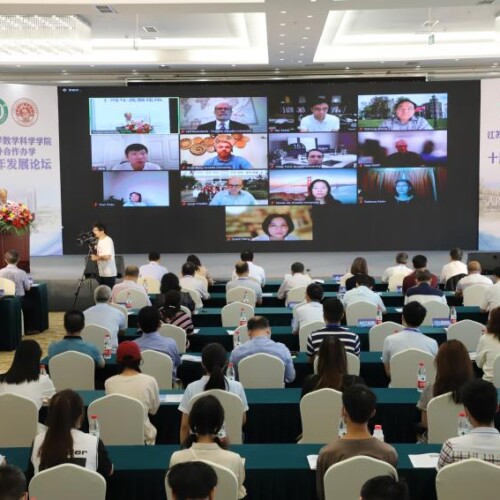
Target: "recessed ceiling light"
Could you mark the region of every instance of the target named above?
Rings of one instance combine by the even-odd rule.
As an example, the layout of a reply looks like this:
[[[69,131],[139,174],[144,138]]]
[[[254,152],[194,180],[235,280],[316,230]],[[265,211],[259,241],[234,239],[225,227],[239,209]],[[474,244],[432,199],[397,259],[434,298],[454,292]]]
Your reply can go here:
[[[307,15],[307,18],[313,18],[313,15]]]
[[[306,28],[305,26],[305,30],[310,30],[310,28],[308,25]]]
[[[350,70],[350,68],[351,67],[347,66],[346,65],[345,70]]]
[[[91,64],[90,67],[95,67],[95,64]]]
[[[302,63],[302,60],[299,60],[298,63]]]
[[[421,68],[421,65],[416,65],[416,68]]]
[[[285,59],[284,58],[280,58],[280,61],[284,61]]]
[[[288,12],[284,10],[283,11],[282,9],[281,14],[285,14]]]
[[[167,66],[165,64],[161,64],[160,67],[163,68]]]
[[[305,49],[307,47],[304,46],[300,46],[301,49]]]
[[[280,51],[281,55],[282,54],[286,52],[283,50]]]
[[[20,68],[22,66],[20,65],[16,65],[16,67]]]
[[[301,38],[304,40],[307,40],[309,38],[306,36]]]
[[[498,66],[498,64],[500,63],[497,62],[493,63],[493,66]]]
[[[280,27],[281,25],[282,27],[287,25],[285,24],[287,23],[280,23]]]
[[[205,70],[203,69],[200,70],[201,73],[205,73]]]
[[[286,44],[284,42],[280,42],[279,45],[282,46]]]
[[[278,36],[283,37],[286,35],[283,33],[282,33]]]
[[[238,66],[235,64],[230,65],[233,67],[234,67]]]
[[[279,68],[275,68],[275,72],[279,72],[281,70]]]
[[[304,53],[300,53],[299,56],[304,56]]]
[[[138,71],[134,69],[133,71],[132,69],[132,73],[136,74],[137,72]]]
[[[385,61],[380,61],[380,64],[385,64]]]
[[[460,59],[458,58],[456,58],[455,61],[460,61]]]

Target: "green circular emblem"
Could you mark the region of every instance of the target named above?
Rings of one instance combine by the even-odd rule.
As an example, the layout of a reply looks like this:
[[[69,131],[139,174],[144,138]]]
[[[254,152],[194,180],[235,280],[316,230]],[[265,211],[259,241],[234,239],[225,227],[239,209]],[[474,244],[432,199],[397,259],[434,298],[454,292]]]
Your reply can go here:
[[[8,116],[8,107],[4,100],[0,98],[0,124],[2,124],[7,120]]]

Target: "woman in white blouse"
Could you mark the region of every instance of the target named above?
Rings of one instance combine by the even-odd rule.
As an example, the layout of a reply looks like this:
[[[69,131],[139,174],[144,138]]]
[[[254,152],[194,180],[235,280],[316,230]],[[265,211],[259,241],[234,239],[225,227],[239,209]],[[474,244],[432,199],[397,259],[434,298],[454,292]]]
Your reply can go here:
[[[483,379],[489,381],[493,381],[493,363],[496,356],[500,355],[500,307],[491,310],[486,328],[486,332],[481,336],[477,347],[476,357],[475,359],[477,366],[484,371]]]

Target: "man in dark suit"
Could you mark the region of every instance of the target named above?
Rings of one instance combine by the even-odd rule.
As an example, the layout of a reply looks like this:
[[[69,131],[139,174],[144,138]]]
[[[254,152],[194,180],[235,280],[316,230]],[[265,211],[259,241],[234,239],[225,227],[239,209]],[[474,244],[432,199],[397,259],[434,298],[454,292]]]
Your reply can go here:
[[[214,113],[217,120],[198,125],[196,130],[199,132],[217,133],[236,132],[252,132],[249,126],[245,124],[230,120],[232,113],[232,106],[226,102],[220,102],[214,106]]]

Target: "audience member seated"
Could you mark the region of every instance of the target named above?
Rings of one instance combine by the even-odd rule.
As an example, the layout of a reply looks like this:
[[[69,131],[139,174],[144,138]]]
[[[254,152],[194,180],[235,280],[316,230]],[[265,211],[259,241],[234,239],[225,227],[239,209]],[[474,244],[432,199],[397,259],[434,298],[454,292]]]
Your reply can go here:
[[[346,290],[350,290],[356,287],[356,281],[357,277],[362,275],[367,277],[371,284],[371,287],[374,287],[375,281],[373,277],[369,276],[368,271],[368,267],[366,259],[362,257],[358,257],[354,259],[350,269],[350,276],[346,275],[340,281],[341,286],[345,277],[345,284]]]
[[[316,482],[318,496],[321,500],[325,499],[323,480],[325,474],[329,467],[339,462],[355,456],[366,456],[385,461],[396,467],[398,460],[397,452],[392,446],[372,436],[368,428],[368,422],[376,414],[376,397],[372,390],[360,383],[346,388],[342,395],[343,406],[342,411],[342,416],[346,424],[347,431],[344,437],[334,439],[331,443],[321,449],[317,460]]]
[[[104,359],[99,349],[95,344],[84,341],[81,336],[81,332],[85,326],[85,319],[82,311],[73,310],[65,312],[64,319],[64,328],[66,332],[66,336],[60,341],[54,342],[49,345],[48,352],[48,357],[50,358],[58,354],[69,351],[76,351],[91,356],[98,367],[104,367],[105,363]]]
[[[406,276],[403,281],[402,288],[404,294],[410,288],[416,285],[416,272],[419,270],[426,270],[427,266],[427,257],[423,255],[415,255],[412,260],[414,271]],[[431,274],[431,286],[438,289],[438,281],[437,277],[433,274]]]
[[[314,363],[314,358],[317,354],[324,339],[330,336],[334,336],[341,340],[347,352],[350,352],[358,356],[360,352],[360,341],[357,334],[349,331],[349,329],[339,326],[344,316],[344,308],[341,301],[336,298],[328,298],[323,303],[323,318],[326,324],[325,328],[319,330],[310,334],[307,343],[307,353],[310,363]]]
[[[199,258],[196,255],[192,254],[187,257],[186,262],[192,262],[195,266],[195,277],[200,278],[204,281],[206,281],[209,286],[213,285],[213,280],[209,273],[207,268],[202,264]]]
[[[168,470],[168,484],[172,492],[172,500],[214,500],[218,477],[216,473],[212,467],[206,463],[199,461],[191,461],[193,462],[179,463]]]
[[[305,269],[303,264],[300,262],[296,262],[291,265],[291,274],[286,274],[284,279],[277,293],[277,299],[285,299],[288,292],[292,289],[297,287],[308,286],[313,281],[309,275],[304,273]]]
[[[320,284],[312,283],[306,287],[305,301],[296,305],[293,310],[293,332],[298,333],[301,327],[308,323],[315,321],[323,321],[323,307],[321,303],[324,293],[323,287]]]
[[[384,272],[381,278],[381,282],[388,283],[391,277],[396,276],[406,276],[411,274],[412,270],[406,266],[409,258],[407,252],[399,252],[396,256],[396,265],[388,267]]]
[[[0,464],[0,500],[28,500],[27,483],[24,473],[17,467],[5,464]]]
[[[197,400],[192,407],[188,419],[189,426],[192,431],[183,445],[185,449],[173,453],[170,460],[170,467],[182,462],[197,460],[209,461],[227,468],[237,476],[239,489],[238,498],[245,498],[246,491],[243,485],[245,478],[244,462],[239,454],[227,450],[227,440],[222,440],[217,436],[223,427],[225,415],[223,407],[216,397],[209,394]]]
[[[226,284],[226,292],[238,287],[243,287],[248,288],[254,291],[256,295],[256,305],[262,305],[262,289],[255,279],[249,277],[249,267],[247,262],[242,261],[238,261],[235,265],[235,272],[237,277],[233,279]]]
[[[120,291],[133,289],[138,291],[145,295],[147,300],[147,304],[151,305],[149,297],[144,287],[137,283],[139,275],[139,268],[136,266],[126,266],[124,273],[124,278],[122,282],[114,286],[112,290],[112,302],[117,302],[116,297]]]
[[[140,366],[142,362],[141,352],[137,344],[131,341],[126,341],[119,344],[116,355],[116,359],[121,371],[119,375],[112,376],[105,381],[105,388],[106,394],[118,394],[128,396],[136,399],[140,401],[144,408],[144,440],[146,444],[151,445],[155,443],[157,432],[156,428],[152,425],[147,414],[156,415],[160,405],[158,384],[154,377],[141,373]]]
[[[500,354],[500,307],[495,307],[490,313],[486,328],[486,332],[482,334],[477,347],[475,361],[478,367],[483,370],[483,379],[489,381],[493,381],[493,364],[496,356]]]
[[[223,372],[227,363],[227,354],[222,345],[215,343],[204,346],[202,353],[202,366],[206,374],[200,380],[190,383],[186,388],[178,408],[182,415],[180,433],[180,443],[184,442],[190,433],[190,429],[188,421],[189,405],[190,400],[195,396],[205,391],[216,389],[226,390],[238,396],[243,401],[243,425],[245,424],[246,418],[246,413],[249,409],[244,389],[240,382],[226,378]]]
[[[471,458],[477,458],[500,466],[500,433],[494,426],[495,416],[498,410],[497,391],[491,382],[480,379],[474,379],[465,384],[462,389],[462,400],[466,414],[473,429],[467,434],[446,440],[442,447],[437,467],[438,470],[445,466],[455,462]]]
[[[174,370],[174,376],[181,361],[176,342],[171,338],[163,337],[158,331],[161,325],[160,314],[156,308],[150,306],[146,306],[139,311],[138,316],[138,325],[142,332],[142,336],[134,341],[139,347],[141,351],[150,350],[158,351],[167,355],[172,359]]]
[[[428,384],[423,391],[417,404],[417,408],[421,411],[421,424],[423,428],[427,429],[427,408],[429,401],[433,398],[449,392],[451,392],[453,401],[457,404],[462,403],[461,396],[461,388],[467,382],[473,379],[474,376],[469,354],[464,344],[458,340],[449,340],[440,345],[435,360],[436,372],[436,376],[434,384]],[[420,441],[426,442],[426,433],[421,436]]]
[[[30,340],[25,340],[19,343],[16,349],[12,363],[8,371],[0,375],[0,394],[8,393],[21,395],[27,397],[35,402],[38,410],[42,407],[43,402],[49,400],[55,392],[55,388],[48,374],[40,374],[40,361],[42,354],[42,350],[40,346],[36,341]]]
[[[495,284],[487,289],[485,292],[483,300],[480,306],[481,311],[488,312],[495,308],[500,306],[500,266],[494,269],[494,278]]]
[[[91,307],[84,311],[85,324],[94,324],[105,328],[109,331],[111,339],[111,345],[114,352],[118,346],[118,336],[124,334],[127,327],[126,319],[123,313],[116,308],[110,305],[112,293],[111,289],[105,285],[99,285],[94,292],[94,301],[96,305]]]
[[[393,475],[386,475],[382,476],[378,476],[368,480],[362,487],[361,492],[360,500],[409,500],[409,490],[407,484],[402,480],[397,480]]]
[[[373,281],[368,275],[359,274],[354,277],[356,282],[356,287],[346,292],[343,301],[345,307],[351,304],[362,301],[371,303],[380,308],[383,313],[386,313],[386,308],[380,295],[372,290],[373,286]]]
[[[440,282],[446,284],[449,279],[457,275],[462,274],[467,274],[468,270],[466,264],[462,263],[463,253],[460,248],[454,248],[449,251],[450,258],[450,262],[444,265],[441,271],[440,278]]]
[[[201,280],[195,278],[195,266],[192,262],[187,262],[183,264],[181,271],[182,277],[179,281],[180,285],[183,289],[187,289],[194,290],[199,294],[202,300],[207,300],[210,298],[210,294],[208,293],[207,284]]]
[[[254,257],[254,253],[250,251],[243,251],[240,255],[241,260],[248,263],[249,267],[249,277],[256,279],[259,284],[260,284],[262,288],[265,286],[266,276],[264,269],[260,266],[253,263]],[[233,269],[232,278],[234,280],[237,276]]]
[[[318,353],[318,366],[317,373],[308,375],[304,381],[301,393],[301,398],[307,394],[314,391],[325,388],[329,388],[342,391],[347,387],[356,383],[365,383],[360,377],[348,374],[346,352],[343,344],[338,337],[332,336],[325,338],[321,344]]]
[[[235,348],[231,353],[230,360],[233,364],[237,374],[239,362],[245,358],[254,354],[262,353],[272,355],[278,357],[283,363],[285,367],[284,380],[286,384],[295,381],[295,370],[289,349],[283,344],[270,339],[271,332],[268,319],[261,316],[255,316],[250,318],[247,324],[248,333],[250,340]]]
[[[162,278],[168,271],[166,267],[160,265],[161,255],[155,251],[151,251],[148,256],[149,263],[142,265],[139,269],[139,277],[151,277],[156,279],[161,282]]]
[[[195,303],[190,294],[181,290],[179,279],[174,273],[166,273],[163,277],[161,281],[160,288],[160,294],[156,297],[154,305],[159,309],[164,306],[165,302],[165,296],[169,290],[175,290],[180,292],[181,296],[181,305],[187,307],[192,313],[195,309]]]
[[[47,416],[47,430],[40,433],[35,437],[32,449],[28,472],[29,478],[41,471],[66,463],[72,463],[97,472],[106,477],[112,475],[113,467],[103,442],[97,437],[78,430],[82,423],[85,416],[83,401],[80,395],[74,391],[68,389],[56,393],[51,399]]]
[[[181,292],[174,290],[170,290],[165,295],[165,301],[163,306],[159,310],[161,321],[165,323],[180,327],[189,335],[193,333],[194,329],[191,316],[180,308],[181,302]]]
[[[403,306],[402,317],[402,323],[405,328],[402,331],[392,334],[385,338],[383,348],[382,358],[387,376],[390,377],[390,359],[397,353],[413,348],[422,350],[436,357],[438,346],[436,341],[424,335],[419,329],[420,326],[424,320],[427,312],[424,306],[418,302],[413,301]]]
[[[486,276],[481,275],[482,269],[480,263],[477,261],[470,261],[467,265],[467,269],[468,275],[459,280],[457,284],[455,294],[462,297],[464,289],[477,284],[485,285],[489,286],[493,284],[492,280]]]
[[[432,275],[428,270],[419,270],[415,273],[416,285],[408,289],[405,293],[405,304],[414,301],[424,304],[431,301],[440,302],[446,305],[447,301],[444,292],[437,288],[431,287]]]

